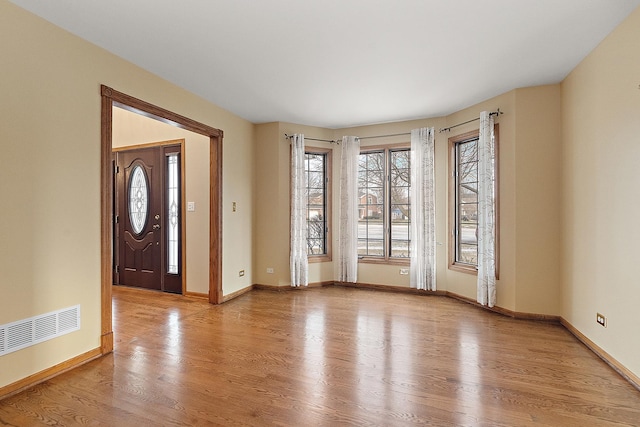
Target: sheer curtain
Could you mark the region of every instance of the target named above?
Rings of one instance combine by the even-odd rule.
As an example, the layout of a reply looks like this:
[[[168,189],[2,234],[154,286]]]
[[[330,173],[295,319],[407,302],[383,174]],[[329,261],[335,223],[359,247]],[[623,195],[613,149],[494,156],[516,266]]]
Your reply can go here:
[[[308,286],[307,230],[307,217],[306,213],[307,201],[305,171],[305,155],[304,134],[294,134],[291,139],[291,224],[290,237],[291,239],[290,248],[291,287]]]
[[[410,204],[411,219],[410,226],[410,287],[419,289],[435,291],[436,287],[435,266],[436,266],[435,215],[434,160],[434,127],[415,129],[411,131],[411,171]]]
[[[358,215],[358,161],[360,149],[360,142],[358,138],[353,136],[346,136],[342,137],[341,162],[340,199],[340,248],[338,264],[338,281],[355,283],[357,280],[357,264],[358,256],[357,251]]]
[[[495,239],[495,141],[493,116],[487,110],[480,113],[480,123],[478,147],[478,275],[477,300],[480,304],[494,307],[496,300],[496,288]]]

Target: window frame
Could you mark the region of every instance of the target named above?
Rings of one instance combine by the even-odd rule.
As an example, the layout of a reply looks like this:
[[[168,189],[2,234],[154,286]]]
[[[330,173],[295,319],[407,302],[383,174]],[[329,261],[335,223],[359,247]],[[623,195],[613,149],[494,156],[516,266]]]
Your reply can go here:
[[[324,183],[325,205],[325,254],[314,254],[314,255],[307,253],[308,262],[311,263],[324,262],[328,262],[332,261],[332,247],[331,243],[332,239],[332,156],[333,150],[326,148],[315,147],[309,146],[305,146],[305,161],[307,154],[322,155],[325,157],[325,179]],[[307,196],[307,206],[309,205]]]
[[[457,180],[456,173],[458,169],[456,151],[458,144],[479,138],[479,129],[478,129],[455,136],[449,138],[449,192],[448,190],[449,201],[448,205],[449,211],[449,219],[448,229],[449,235],[448,268],[453,271],[457,271],[468,274],[477,275],[477,264],[473,264],[463,263],[457,260],[457,231],[459,227],[457,222],[458,218],[457,199],[458,201],[457,188]],[[499,124],[494,124],[495,148],[495,181],[494,185],[495,197],[495,227],[496,231],[495,248],[496,270],[496,279],[499,279],[500,251],[500,219],[499,156]]]
[[[390,190],[391,186],[390,182],[391,172],[391,157],[390,153],[393,151],[407,151],[410,153],[410,143],[402,143],[398,144],[380,145],[361,147],[359,154],[363,154],[377,152],[384,152],[384,182],[383,191],[384,195],[383,200],[383,237],[383,256],[367,255],[358,255],[358,262],[374,264],[397,265],[408,266],[410,263],[410,257],[394,257],[390,256],[391,248],[391,228],[390,224],[391,218],[391,199]],[[358,205],[360,205],[359,200],[360,196],[358,193]]]

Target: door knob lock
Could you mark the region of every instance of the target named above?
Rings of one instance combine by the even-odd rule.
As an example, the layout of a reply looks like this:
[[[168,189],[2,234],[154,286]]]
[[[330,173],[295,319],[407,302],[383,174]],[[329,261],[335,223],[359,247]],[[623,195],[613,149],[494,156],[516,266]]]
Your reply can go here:
[[[154,230],[159,229],[160,229],[160,225],[158,224],[154,224],[152,227]]]

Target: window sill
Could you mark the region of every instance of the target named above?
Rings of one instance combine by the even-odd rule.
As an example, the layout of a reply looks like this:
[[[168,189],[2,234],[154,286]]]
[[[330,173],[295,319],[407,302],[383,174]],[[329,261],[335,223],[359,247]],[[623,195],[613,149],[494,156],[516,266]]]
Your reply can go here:
[[[472,265],[462,264],[455,264],[455,263],[449,265],[449,269],[453,271],[456,271],[477,276],[477,267]]]
[[[449,270],[461,272],[463,273],[477,276],[478,272],[477,267],[475,266],[464,264],[450,264],[448,268],[449,268]],[[496,270],[495,274],[496,280],[500,279],[498,266],[496,266]]]
[[[316,263],[331,262],[332,260],[331,256],[329,255],[316,255],[312,256],[308,256],[308,263]]]
[[[369,264],[391,265],[410,266],[410,258],[401,259],[383,258],[365,257],[359,258],[358,259],[358,263]]]

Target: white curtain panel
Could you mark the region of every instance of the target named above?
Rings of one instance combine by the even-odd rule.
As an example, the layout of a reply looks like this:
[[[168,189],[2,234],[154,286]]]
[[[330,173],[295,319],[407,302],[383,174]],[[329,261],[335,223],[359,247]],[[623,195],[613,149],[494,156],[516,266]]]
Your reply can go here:
[[[495,226],[495,141],[493,116],[488,111],[483,111],[480,115],[480,123],[478,147],[478,269],[477,300],[480,304],[492,307],[496,304],[496,286],[495,237],[496,233]]]
[[[291,139],[291,208],[290,253],[291,287],[308,286],[307,230],[307,202],[305,168],[305,155],[304,134],[294,134]]]
[[[410,226],[410,287],[419,289],[432,291],[436,291],[436,258],[435,219],[434,157],[435,153],[434,127],[415,129],[411,131],[411,171],[410,204],[411,219]]]
[[[353,136],[343,136],[341,146],[340,214],[340,248],[338,264],[338,273],[339,281],[357,283],[357,267],[358,263],[357,244],[358,222],[358,161],[360,149],[360,142],[358,138]]]

